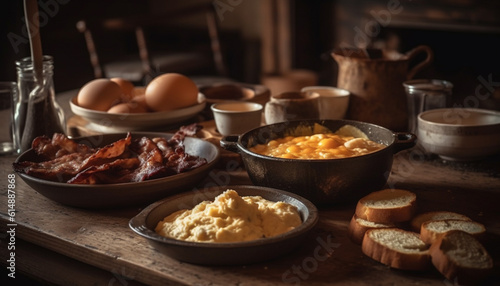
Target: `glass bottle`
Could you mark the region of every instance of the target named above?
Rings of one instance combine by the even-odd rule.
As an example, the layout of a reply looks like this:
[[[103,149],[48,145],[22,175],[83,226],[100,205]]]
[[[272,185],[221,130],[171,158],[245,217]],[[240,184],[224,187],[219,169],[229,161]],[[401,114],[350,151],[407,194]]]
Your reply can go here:
[[[23,152],[31,148],[32,140],[39,136],[45,135],[50,137],[55,133],[65,133],[65,119],[63,111],[56,101],[53,80],[53,72],[54,66],[52,57],[45,55],[43,58],[43,84],[38,86],[31,57],[24,58],[16,62],[17,75],[17,79],[19,94],[18,101],[15,105],[14,126],[17,133],[13,135],[20,144],[20,148],[19,152]]]

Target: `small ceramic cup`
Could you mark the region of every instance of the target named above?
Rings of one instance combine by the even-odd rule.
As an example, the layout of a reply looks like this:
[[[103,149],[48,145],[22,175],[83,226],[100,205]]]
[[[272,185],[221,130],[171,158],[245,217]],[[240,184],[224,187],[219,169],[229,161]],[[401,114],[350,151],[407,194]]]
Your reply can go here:
[[[262,119],[262,111],[263,107],[261,104],[250,102],[228,102],[224,103],[216,103],[210,106],[213,113],[216,126],[219,133],[224,136],[231,135],[238,135],[260,126]]]
[[[344,119],[348,108],[350,96],[350,92],[344,89],[328,86],[309,86],[301,89],[302,92],[315,92],[319,94],[319,103],[320,119]]]
[[[271,96],[270,101],[267,102],[265,106],[265,120],[267,124],[272,124],[291,120],[312,119],[319,119],[319,94],[315,92],[303,92],[289,91],[291,92],[286,92],[276,95]]]

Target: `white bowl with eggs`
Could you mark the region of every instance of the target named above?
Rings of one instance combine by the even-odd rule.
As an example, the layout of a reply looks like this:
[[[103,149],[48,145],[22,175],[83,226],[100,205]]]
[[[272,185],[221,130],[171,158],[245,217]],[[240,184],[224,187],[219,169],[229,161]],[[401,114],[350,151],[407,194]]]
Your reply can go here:
[[[102,131],[125,131],[148,130],[180,123],[193,117],[205,109],[206,103],[205,96],[199,92],[194,82],[184,75],[169,73],[158,76],[145,87],[135,87],[131,84],[121,79],[98,79],[90,81],[79,90],[78,95],[70,99],[70,107],[73,113],[88,121],[93,128]]]
[[[103,129],[124,130],[129,131],[146,130],[152,128],[166,126],[185,121],[195,116],[205,108],[206,102],[203,94],[198,93],[198,101],[195,105],[185,108],[170,111],[138,113],[126,113],[122,114],[118,113],[109,113],[105,111],[98,111],[80,107],[76,102],[76,97],[73,97],[70,102],[70,106],[73,113],[83,118],[93,124],[99,125],[100,126],[95,128]]]
[[[426,111],[419,114],[418,119],[418,128],[417,135],[419,144],[428,152],[436,154],[442,158],[447,160],[458,161],[465,161],[478,160],[488,156],[500,153],[500,112],[491,110],[472,108],[445,108]]]

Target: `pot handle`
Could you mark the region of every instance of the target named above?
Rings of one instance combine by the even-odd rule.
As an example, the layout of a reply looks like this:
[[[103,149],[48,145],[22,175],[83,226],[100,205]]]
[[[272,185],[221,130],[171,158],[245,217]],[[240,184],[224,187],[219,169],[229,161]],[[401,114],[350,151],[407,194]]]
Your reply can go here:
[[[422,53],[426,53],[427,54],[426,58],[408,71],[407,76],[407,80],[409,80],[413,78],[419,71],[428,66],[433,62],[434,58],[434,54],[432,50],[429,46],[424,45],[420,45],[411,50],[406,53],[406,57],[407,56],[409,61],[410,61],[415,58],[418,54]]]
[[[396,132],[395,135],[396,135],[396,139],[394,145],[394,153],[400,152],[400,151],[414,147],[416,143],[417,138],[415,134],[407,132]]]
[[[226,136],[223,136],[220,141],[220,145],[223,149],[234,152],[239,153],[238,150],[237,143],[239,139],[239,136],[237,135],[230,135]]]

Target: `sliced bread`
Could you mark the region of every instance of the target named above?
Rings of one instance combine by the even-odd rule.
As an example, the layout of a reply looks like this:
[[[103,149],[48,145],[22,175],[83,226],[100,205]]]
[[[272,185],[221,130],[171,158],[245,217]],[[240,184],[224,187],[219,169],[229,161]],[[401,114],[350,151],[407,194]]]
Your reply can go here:
[[[431,265],[431,258],[426,244],[420,240],[419,235],[416,233],[396,228],[382,228],[378,229],[373,229],[366,231],[362,243],[362,252],[373,259],[393,268],[408,270],[427,270]]]
[[[354,243],[361,244],[366,231],[370,229],[387,228],[392,228],[397,227],[393,224],[387,224],[377,223],[365,220],[360,218],[355,215],[353,215],[348,228],[348,236]]]
[[[493,268],[493,260],[481,243],[470,234],[459,230],[454,230],[448,232],[436,240],[430,247],[429,252],[431,256],[432,263],[436,268],[440,272],[449,280],[456,282],[460,285],[479,284],[489,275]]]
[[[423,223],[421,227],[420,233],[420,237],[426,244],[431,244],[439,238],[439,237],[452,230],[460,230],[469,233],[478,238],[485,234],[486,230],[483,224],[473,221],[468,221],[452,219],[443,220],[429,221]]]
[[[411,222],[411,226],[412,230],[416,232],[420,232],[421,227],[422,223],[429,221],[441,220],[448,219],[455,219],[460,220],[471,221],[472,220],[468,217],[462,214],[457,213],[448,211],[429,211],[431,212],[427,212],[419,214],[414,217]]]
[[[411,220],[416,210],[416,195],[412,192],[406,190],[396,189],[384,189],[384,190],[373,192],[362,198],[358,202],[356,207],[355,214],[359,218],[373,222],[382,223],[389,223],[402,222]]]

